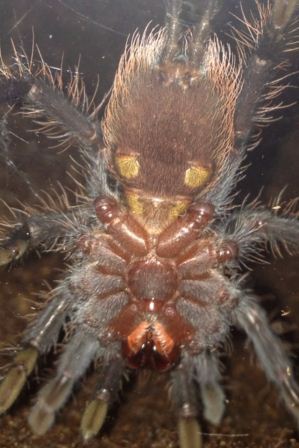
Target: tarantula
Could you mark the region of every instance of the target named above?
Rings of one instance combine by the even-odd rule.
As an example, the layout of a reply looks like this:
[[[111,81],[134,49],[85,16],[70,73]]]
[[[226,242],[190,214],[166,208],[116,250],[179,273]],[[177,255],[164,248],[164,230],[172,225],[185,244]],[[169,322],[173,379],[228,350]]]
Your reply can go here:
[[[122,57],[102,122],[97,121],[98,107],[93,109],[87,98],[83,81],[77,75],[64,85],[61,72],[55,72],[40,57],[40,62],[15,50],[15,62],[10,65],[1,60],[1,101],[19,106],[22,114],[31,116],[39,126],[38,131],[61,140],[67,146],[75,143],[80,147],[86,190],[78,192],[76,205],[71,207],[66,199],[15,224],[2,240],[0,248],[0,264],[5,265],[22,257],[25,252],[39,247],[64,252],[72,263],[63,279],[51,293],[48,303],[26,330],[13,366],[0,385],[0,413],[6,412],[17,398],[41,355],[48,353],[61,339],[61,330],[67,326],[63,352],[59,358],[56,376],[42,387],[29,417],[29,424],[35,433],[44,434],[53,423],[56,413],[70,396],[74,385],[94,360],[99,382],[93,399],[87,406],[82,418],[81,431],[85,441],[95,436],[102,426],[109,408],[117,397],[123,375],[129,369],[147,368],[169,373],[171,378],[171,394],[178,411],[180,448],[199,448],[202,444],[197,412],[196,389],[200,388],[204,418],[218,425],[224,412],[224,395],[220,383],[218,352],[228,338],[232,325],[242,328],[252,342],[259,360],[269,380],[275,383],[290,413],[299,421],[299,389],[294,377],[291,363],[278,337],[272,333],[266,316],[253,292],[244,289],[239,268],[240,262],[253,254],[262,257],[266,245],[276,250],[281,245],[291,252],[299,252],[299,224],[296,214],[274,214],[272,210],[255,203],[232,206],[235,186],[242,173],[247,149],[257,144],[256,127],[270,120],[269,113],[278,107],[274,101],[284,87],[278,74],[283,53],[292,50],[295,44],[291,39],[297,2],[292,0],[257,3],[257,16],[248,21],[245,14],[240,20],[245,28],[233,31],[238,50],[236,56],[212,34],[212,24],[222,5],[222,0],[202,0],[199,5],[201,19],[190,29],[184,29],[181,18],[184,0],[168,0],[166,4],[166,27],[135,36]]]

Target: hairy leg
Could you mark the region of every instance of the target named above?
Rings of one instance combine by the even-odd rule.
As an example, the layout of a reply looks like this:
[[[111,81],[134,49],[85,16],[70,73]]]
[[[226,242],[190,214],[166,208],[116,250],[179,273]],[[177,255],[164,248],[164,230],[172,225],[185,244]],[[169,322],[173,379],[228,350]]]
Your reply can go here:
[[[81,420],[81,432],[83,437],[86,441],[95,436],[100,430],[105,420],[109,407],[117,398],[119,390],[120,390],[125,369],[124,361],[119,354],[115,354],[110,360],[110,358],[103,362],[103,365],[96,369],[99,374],[99,378],[94,399],[88,403]]]
[[[0,86],[1,90],[0,103],[8,103],[12,105],[19,105],[23,114],[31,116],[37,122],[40,131],[61,142],[67,146],[72,143],[77,143],[82,149],[99,149],[101,142],[101,131],[98,121],[94,120],[95,116],[93,105],[89,103],[85,90],[85,86],[77,71],[68,82],[67,98],[64,94],[63,70],[53,70],[46,64],[38,50],[36,55],[32,54],[29,59],[25,53],[16,49],[13,44],[13,50],[15,62],[12,66],[6,64],[2,58],[0,62]]]
[[[206,420],[215,425],[218,425],[221,421],[225,408],[225,396],[220,383],[221,375],[219,369],[219,363],[215,354],[208,352],[203,352],[202,354],[194,358],[193,362],[194,376],[195,381],[199,383],[203,405],[204,416]]]
[[[288,409],[299,425],[299,387],[295,379],[292,364],[280,340],[271,330],[264,310],[258,305],[254,296],[244,294],[240,299],[240,304],[235,312],[236,324],[243,329],[252,343],[258,358],[260,365],[264,371],[269,380],[275,384],[279,391]]]
[[[167,38],[166,44],[163,52],[161,56],[161,62],[171,61],[180,54],[181,51],[178,44],[180,36],[182,29],[180,22],[180,16],[182,8],[182,0],[178,0],[170,1],[172,0],[167,0],[166,5],[166,14],[165,18],[166,22]]]
[[[226,222],[225,227],[220,230],[225,236],[225,238],[230,239],[236,243],[239,249],[239,258],[258,260],[263,257],[263,251],[268,244],[271,250],[276,254],[281,255],[280,251],[282,247],[291,254],[299,252],[299,221],[296,215],[289,215],[287,209],[285,214],[277,215],[268,209],[261,207],[255,207],[250,205],[236,212],[234,212]]]
[[[71,211],[61,212],[52,212],[33,215],[27,218],[21,222],[16,224],[6,236],[0,240],[0,266],[7,264],[22,257],[27,250],[42,247],[46,249],[53,249],[58,243],[62,248],[62,241],[66,244],[74,237],[80,235],[80,226],[87,226],[95,220],[94,211],[91,206],[83,206],[81,207],[74,207]]]
[[[264,6],[258,5],[259,17],[253,23],[244,14],[240,19],[245,28],[243,32],[239,29],[234,31],[234,36],[239,45],[240,54],[245,66],[245,74],[242,88],[237,103],[235,117],[236,139],[235,146],[241,150],[246,148],[252,136],[252,129],[259,124],[263,125],[271,120],[273,111],[281,107],[273,101],[281,92],[284,88],[283,80],[286,76],[282,74],[281,80],[276,68],[282,63],[283,51],[291,51],[292,45],[296,48],[296,42],[292,42],[292,33],[288,34],[293,21],[295,27],[295,14],[298,4],[297,0],[274,0],[271,7],[268,3]],[[256,144],[257,139],[253,139],[253,145]]]
[[[104,146],[98,113],[102,106],[102,102],[96,106],[97,86],[91,100],[87,95],[84,82],[79,73],[79,67],[75,68],[74,72],[69,75],[64,76],[63,66],[59,69],[54,69],[45,62],[38,48],[33,48],[31,55],[27,55],[23,50],[18,51],[12,43],[13,57],[14,61],[11,65],[6,63],[0,53],[0,103],[7,103],[12,106],[9,114],[13,114],[15,110],[20,114],[30,118],[36,126],[32,131],[44,134],[53,142],[52,147],[66,149],[73,145],[77,145],[80,149],[81,162],[85,170],[90,172],[87,181],[91,196],[111,193],[107,181],[106,174],[106,165],[103,153]],[[5,115],[1,123],[3,147],[7,146],[5,139],[8,133],[5,129],[7,122]],[[6,154],[2,156],[12,169],[16,170]],[[29,179],[21,174],[27,186],[32,190]]]
[[[172,372],[171,377],[172,384],[171,393],[172,398],[178,410],[179,420],[178,425],[180,444],[180,448],[202,448],[202,439],[200,427],[197,421],[198,411],[197,411],[196,388],[187,358],[183,358],[178,367]]]
[[[32,410],[29,416],[29,423],[34,433],[39,435],[44,434],[50,428],[54,421],[55,413],[65,404],[71,393],[75,383],[86,371],[92,361],[94,360],[99,349],[99,342],[93,334],[89,333],[83,329],[77,331],[71,339],[66,345],[58,363],[57,372],[56,376],[39,391],[37,401]]]
[[[12,367],[0,385],[0,414],[6,412],[13,404],[18,397],[28,378],[32,372],[39,356],[46,353],[57,343],[61,329],[64,324],[70,308],[71,302],[71,298],[65,291],[64,294],[58,294],[40,313],[31,325],[29,326],[24,335],[21,344],[23,348],[15,357]]]

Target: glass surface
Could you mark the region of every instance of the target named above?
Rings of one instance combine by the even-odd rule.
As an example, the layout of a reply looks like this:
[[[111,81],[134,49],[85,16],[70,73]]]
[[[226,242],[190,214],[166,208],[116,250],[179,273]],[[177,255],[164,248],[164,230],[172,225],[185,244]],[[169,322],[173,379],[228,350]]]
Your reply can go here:
[[[163,0],[0,0],[0,39],[3,57],[8,61],[12,54],[11,39],[30,53],[33,38],[49,66],[59,67],[63,55],[63,70],[72,70],[80,60],[79,70],[84,76],[88,92],[92,94],[99,74],[100,84],[98,102],[109,89],[120,57],[124,49],[128,35],[138,29],[143,30],[151,20],[150,28],[164,21]],[[226,448],[299,447],[294,430],[296,425],[285,410],[274,389],[266,381],[264,375],[253,361],[252,351],[246,345],[243,335],[233,331],[232,336],[234,347],[231,357],[225,358],[224,381],[227,394],[227,410],[222,424],[217,428],[204,424],[205,448],[222,447]],[[177,447],[176,416],[167,398],[166,375],[148,379],[145,373],[129,387],[125,385],[125,390],[101,434],[87,446],[106,448],[173,448]],[[239,185],[239,202],[249,193],[252,199],[260,193],[260,200],[268,204],[287,185],[284,195],[286,201],[299,195],[298,175],[299,169],[298,144],[298,110],[293,107],[284,111],[284,117],[264,130],[262,144],[248,155],[249,166],[246,176]],[[76,148],[60,153],[50,148],[45,138],[39,138],[25,132],[30,122],[15,117],[10,123],[11,137],[9,156],[17,168],[11,170],[0,156],[0,198],[10,205],[17,206],[17,200],[33,202],[32,191],[24,186],[23,173],[30,178],[32,189],[50,191],[57,181],[69,185],[67,173],[70,153],[76,157]],[[26,324],[26,316],[35,311],[42,299],[35,297],[47,281],[51,287],[60,275],[59,269],[63,267],[62,258],[56,255],[45,255],[41,260],[37,254],[30,254],[14,267],[2,268],[0,272],[0,346],[3,350],[3,365],[7,360],[7,348],[12,350],[20,339],[20,333]],[[79,436],[80,416],[93,389],[94,375],[85,380],[59,415],[51,431],[44,438],[31,435],[26,420],[30,404],[40,386],[54,371],[53,363],[42,360],[37,380],[33,380],[10,412],[0,419],[0,448],[16,447],[77,448],[85,446]],[[248,282],[261,296],[275,327],[280,327],[276,321],[279,316],[288,325],[297,325],[296,331],[286,333],[286,342],[291,342],[295,354],[297,349],[299,330],[299,258],[286,256],[284,260],[275,260],[269,256],[267,265],[250,265],[252,275]],[[219,35],[227,40],[228,22],[235,20],[228,12],[240,13],[239,1],[226,1],[223,15],[219,20]],[[289,104],[298,99],[297,89],[290,89],[283,94],[283,100]],[[8,213],[5,204],[0,200],[0,215]],[[293,55],[291,71],[296,71],[296,59]],[[298,86],[298,77],[291,82]],[[3,114],[8,110],[2,107]]]

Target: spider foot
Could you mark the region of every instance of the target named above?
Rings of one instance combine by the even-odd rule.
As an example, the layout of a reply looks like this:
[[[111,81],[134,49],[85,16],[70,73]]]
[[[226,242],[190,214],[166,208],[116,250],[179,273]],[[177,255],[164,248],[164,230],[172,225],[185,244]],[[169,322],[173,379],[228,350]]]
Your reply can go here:
[[[180,444],[180,448],[202,448],[203,444],[202,445],[202,440],[201,429],[196,417],[188,416],[182,416],[179,418],[178,427],[179,438]]]
[[[106,418],[108,409],[109,402],[105,399],[96,398],[98,399],[93,400],[86,406],[81,422],[81,427],[80,425],[82,435],[85,441],[90,439],[98,434],[102,427]]]
[[[38,356],[38,352],[35,348],[31,347],[21,351],[16,357],[14,361],[14,365],[8,373],[0,385],[0,414],[6,412],[13,404],[18,397],[29,376],[32,372],[36,364]]]
[[[204,407],[204,416],[207,421],[214,425],[219,425],[222,419],[225,409],[225,396],[222,389],[219,384],[206,384],[201,386],[201,395]]]
[[[73,382],[72,378],[67,378],[65,375],[60,378],[55,378],[43,387],[41,391],[37,402],[29,415],[28,422],[35,435],[44,435],[54,422],[56,411],[61,408],[71,393],[73,386]]]
[[[9,236],[1,242],[0,247],[0,266],[8,264],[14,260],[18,259],[25,253],[28,248],[30,241],[30,232],[27,225],[22,225],[14,228]]]
[[[110,360],[108,364],[101,369],[100,374],[100,378],[95,395],[95,399],[88,403],[85,409],[81,422],[81,432],[84,439],[86,441],[95,436],[101,429],[104,423],[109,407],[115,400],[119,391],[124,371],[124,363],[121,357],[116,356],[114,359]]]

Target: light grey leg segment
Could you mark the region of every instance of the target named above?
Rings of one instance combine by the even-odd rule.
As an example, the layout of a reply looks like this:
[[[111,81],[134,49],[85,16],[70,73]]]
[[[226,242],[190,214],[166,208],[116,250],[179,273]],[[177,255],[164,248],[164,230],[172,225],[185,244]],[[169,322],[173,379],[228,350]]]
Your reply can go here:
[[[225,396],[220,384],[221,376],[219,369],[219,363],[217,357],[213,353],[205,352],[195,358],[193,363],[195,372],[195,381],[199,382],[204,409],[204,416],[206,420],[213,424],[218,425],[221,421],[225,408]]]
[[[66,295],[54,297],[52,301],[48,303],[44,309],[40,312],[32,323],[27,329],[22,340],[22,345],[25,346],[29,345],[35,347],[41,355],[42,354],[47,353],[57,342],[61,329],[65,321],[68,311],[68,306],[70,302],[70,298],[67,294]]]
[[[264,310],[256,303],[256,299],[252,296],[245,296],[240,299],[240,305],[236,312],[236,319],[238,324],[246,333],[253,344],[256,353],[260,364],[267,376],[269,380],[273,382],[277,387],[287,407],[294,417],[299,426],[299,388],[294,376],[292,364],[280,340],[271,330]]]
[[[165,19],[167,32],[167,42],[162,54],[161,59],[162,62],[167,61],[171,61],[178,55],[180,51],[178,43],[182,29],[180,22],[180,15],[182,7],[182,0],[166,0],[166,15]]]
[[[38,395],[37,401],[29,416],[29,423],[34,433],[40,435],[44,434],[51,426],[54,422],[55,414],[65,403],[69,397],[73,388],[74,384],[85,372],[96,355],[99,348],[99,342],[93,335],[78,331],[67,345],[59,361],[57,371],[57,376],[44,386],[40,391]]]
[[[193,379],[192,370],[192,363],[190,366],[188,358],[183,358],[178,367],[173,371],[171,376],[172,384],[172,398],[178,410],[179,415],[178,428],[180,444],[180,448],[202,448],[202,440],[201,429],[197,419],[198,411],[197,409],[198,405],[196,395],[196,387]]]
[[[0,414],[5,412],[11,407],[18,397],[28,378],[31,374],[36,364],[39,355],[47,353],[57,342],[62,327],[64,323],[68,311],[69,297],[67,293],[63,295],[56,296],[40,313],[26,331],[22,341],[22,345],[23,349],[17,354],[13,361],[12,366],[3,380],[0,385]]]

